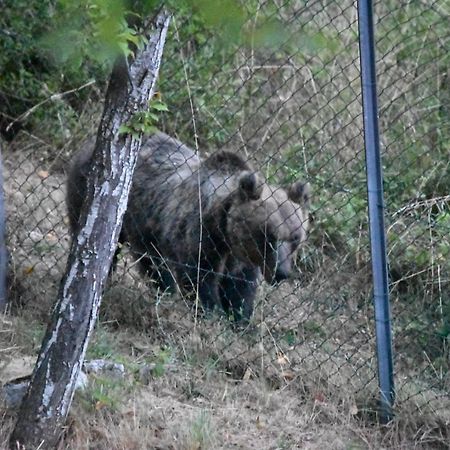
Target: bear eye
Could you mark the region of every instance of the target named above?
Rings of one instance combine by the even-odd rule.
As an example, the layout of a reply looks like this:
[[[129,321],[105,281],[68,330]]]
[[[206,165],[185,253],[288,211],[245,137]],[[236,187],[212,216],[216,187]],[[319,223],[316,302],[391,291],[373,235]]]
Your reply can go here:
[[[301,233],[296,233],[291,237],[290,242],[294,244],[300,244],[302,236],[301,237]]]

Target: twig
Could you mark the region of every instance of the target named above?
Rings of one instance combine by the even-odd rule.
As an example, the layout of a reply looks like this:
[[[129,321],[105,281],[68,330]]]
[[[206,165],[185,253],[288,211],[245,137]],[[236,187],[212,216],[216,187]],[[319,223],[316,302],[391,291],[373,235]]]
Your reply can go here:
[[[83,85],[79,87],[60,93],[53,94],[49,97],[42,101],[38,103],[9,123],[7,127],[6,126],[6,131],[9,131],[14,124],[18,122],[26,119],[35,111],[40,107],[47,103],[51,101],[59,100],[65,96],[72,93],[78,92],[85,88],[95,84],[95,80],[91,80]]]
[[[183,72],[186,84],[187,91],[190,105],[192,119],[192,123],[194,131],[195,146],[197,153],[199,149],[198,142],[198,138],[196,122],[192,94],[191,90],[187,71],[186,66],[186,59],[184,55],[183,49],[181,47],[180,52],[180,57],[182,62],[183,68]],[[174,17],[173,22],[178,42],[181,44],[181,41],[177,25],[175,18]]]
[[[199,243],[198,255],[197,272],[196,289],[195,312],[195,320],[194,329],[197,325],[197,323],[199,300],[200,268],[203,232],[202,221],[203,220],[202,213],[202,200],[201,189],[200,170],[197,171],[198,179],[198,192],[199,214],[199,230],[200,234]],[[187,90],[190,105],[196,150],[197,154],[199,150],[197,129],[196,124],[194,107],[192,97],[188,75],[186,67],[186,62],[183,51],[181,48],[180,53]],[[178,42],[181,42],[176,21],[174,19],[173,21]]]
[[[450,202],[450,195],[442,196],[424,200],[416,201],[406,205],[395,212],[391,217],[395,217],[398,215],[403,214],[410,211],[415,210],[421,207],[430,207],[442,202]]]

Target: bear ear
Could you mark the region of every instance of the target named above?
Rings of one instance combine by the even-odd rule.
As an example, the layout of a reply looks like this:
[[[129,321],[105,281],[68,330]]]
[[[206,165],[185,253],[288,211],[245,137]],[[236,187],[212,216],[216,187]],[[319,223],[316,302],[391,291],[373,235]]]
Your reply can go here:
[[[303,206],[308,209],[310,205],[311,188],[309,183],[304,183],[297,181],[291,185],[288,189],[288,196],[290,200]]]
[[[258,200],[261,197],[263,188],[263,184],[260,178],[256,173],[247,171],[243,171],[239,177],[239,195],[242,201]]]

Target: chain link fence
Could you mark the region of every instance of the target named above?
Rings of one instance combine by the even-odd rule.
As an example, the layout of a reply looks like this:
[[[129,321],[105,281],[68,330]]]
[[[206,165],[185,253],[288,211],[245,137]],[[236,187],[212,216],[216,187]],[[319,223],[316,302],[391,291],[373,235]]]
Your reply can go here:
[[[102,320],[145,329],[159,345],[226,372],[236,378],[260,377],[276,388],[295,386],[296,395],[311,395],[319,401],[353,402],[354,414],[375,409],[378,396],[368,226],[356,3],[345,1],[246,2],[248,18],[237,41],[226,41],[183,14],[175,15],[161,70],[159,91],[170,112],[161,114],[159,128],[194,149],[192,158],[214,156],[222,149],[232,150],[260,172],[269,185],[282,189],[301,179],[311,184],[310,235],[300,247],[292,277],[277,285],[262,282],[257,292],[249,325],[237,326],[221,313],[200,315],[201,304],[179,292],[172,294],[139,272],[133,249],[123,245],[117,266],[104,298]],[[379,109],[383,155],[397,407],[440,415],[450,412],[449,345],[450,326],[449,271],[450,227],[449,110],[450,96],[448,5],[439,1],[409,2],[376,2]],[[88,100],[79,117],[79,127],[59,145],[44,142],[33,136],[17,137],[4,156],[8,224],[8,242],[11,260],[11,295],[15,303],[47,315],[65,266],[70,239],[65,190],[68,162],[87,136],[94,136],[100,106]],[[65,134],[67,117],[61,117],[61,133]],[[185,241],[177,243],[181,247],[197,244]]]

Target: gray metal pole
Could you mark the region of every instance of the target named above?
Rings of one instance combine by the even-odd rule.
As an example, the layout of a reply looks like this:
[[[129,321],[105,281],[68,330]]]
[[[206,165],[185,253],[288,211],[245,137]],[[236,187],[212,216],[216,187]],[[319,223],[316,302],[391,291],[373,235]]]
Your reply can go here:
[[[6,222],[4,203],[3,178],[2,150],[2,144],[0,140],[0,313],[4,312],[6,311],[7,303],[6,275],[7,269],[7,252],[5,240],[5,220]]]
[[[385,423],[389,422],[393,416],[394,389],[390,315],[387,262],[384,216],[383,181],[379,141],[378,111],[377,100],[375,50],[372,0],[358,0],[358,14],[360,57],[364,126],[368,199],[373,279],[374,287],[374,301],[376,328],[378,368],[379,385],[381,397],[381,421]]]

